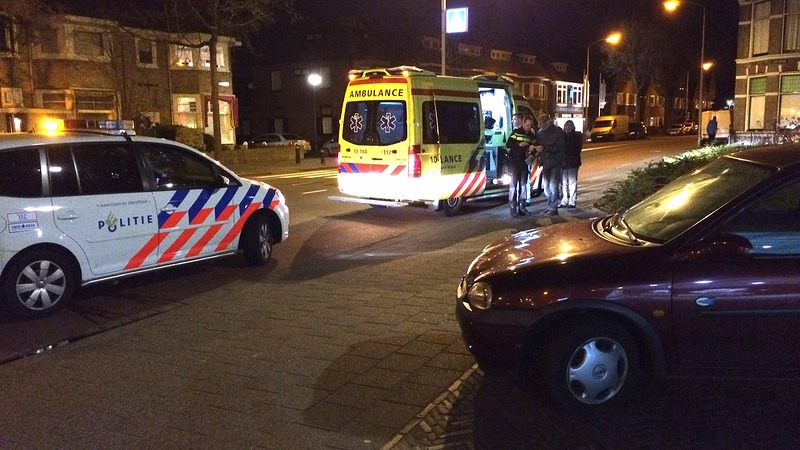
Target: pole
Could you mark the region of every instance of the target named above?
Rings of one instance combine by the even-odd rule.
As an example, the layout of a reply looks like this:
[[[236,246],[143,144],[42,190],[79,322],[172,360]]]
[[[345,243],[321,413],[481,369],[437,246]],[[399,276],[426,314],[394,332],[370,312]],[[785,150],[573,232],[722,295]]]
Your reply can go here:
[[[704,69],[703,67],[704,61],[705,33],[706,27],[706,9],[704,5],[698,3],[697,5],[703,8],[702,29],[701,38],[700,69],[699,92],[698,119],[697,120],[698,125],[697,136],[697,146],[701,146],[702,136],[701,121],[703,109],[703,75]]]
[[[684,121],[688,121],[689,119],[688,104],[688,98],[689,76],[689,71],[687,71],[686,81],[685,86],[685,106],[684,117]]]
[[[586,51],[586,66],[584,74],[584,103],[583,114],[584,122],[583,131],[585,135],[588,130],[589,122],[588,114],[590,99],[589,69],[590,48],[592,44],[588,44]],[[598,101],[599,103],[599,96]]]
[[[442,17],[441,18],[441,76],[446,74],[445,54],[446,56],[446,0],[442,0],[441,5],[442,10],[441,13]]]

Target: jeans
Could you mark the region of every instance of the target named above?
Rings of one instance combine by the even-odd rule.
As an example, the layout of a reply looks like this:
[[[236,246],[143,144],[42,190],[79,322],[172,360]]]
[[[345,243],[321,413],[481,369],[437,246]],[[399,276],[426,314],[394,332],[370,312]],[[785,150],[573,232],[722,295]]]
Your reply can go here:
[[[527,199],[527,185],[529,173],[527,165],[525,164],[512,163],[510,167],[511,182],[509,186],[509,202],[513,204],[524,204]]]
[[[559,206],[576,206],[577,190],[578,168],[564,168],[562,172],[562,183],[561,187],[562,191],[562,198]]]
[[[562,176],[562,167],[553,167],[551,168],[543,168],[542,173],[543,190],[547,200],[547,209],[551,211],[557,211],[560,199],[559,192]]]

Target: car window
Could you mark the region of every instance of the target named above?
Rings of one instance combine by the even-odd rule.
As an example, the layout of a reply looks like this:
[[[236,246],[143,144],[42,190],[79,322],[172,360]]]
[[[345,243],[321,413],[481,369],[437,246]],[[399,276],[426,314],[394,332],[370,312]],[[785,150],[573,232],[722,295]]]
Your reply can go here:
[[[144,146],[144,154],[149,168],[152,172],[155,190],[193,189],[217,186],[222,184],[216,176],[213,164],[204,158],[184,149],[168,146],[152,146]]]
[[[287,140],[299,140],[302,139],[298,136],[294,134],[283,134],[283,138]]]
[[[749,240],[752,245],[752,255],[766,255],[775,256],[800,255],[800,181],[796,181],[757,201],[743,210],[722,227],[722,232],[736,234]]]
[[[95,143],[53,147],[48,150],[48,159],[54,164],[50,169],[50,173],[53,195],[94,195],[139,192],[144,190],[140,171],[132,148],[127,145]]]
[[[42,185],[41,166],[39,150],[35,148],[17,150],[0,152],[0,195],[10,197],[32,198],[42,196]]]
[[[362,145],[389,145],[399,143],[406,139],[406,103],[402,101],[361,101],[359,102],[348,102],[345,108],[346,128],[342,134],[343,139],[353,144]]]

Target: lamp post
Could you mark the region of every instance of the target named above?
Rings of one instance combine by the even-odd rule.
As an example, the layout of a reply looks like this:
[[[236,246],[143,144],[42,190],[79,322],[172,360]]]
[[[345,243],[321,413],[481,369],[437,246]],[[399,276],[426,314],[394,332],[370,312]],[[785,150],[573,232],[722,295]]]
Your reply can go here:
[[[313,142],[315,146],[318,142],[317,116],[316,93],[317,86],[321,84],[322,80],[321,76],[316,73],[310,73],[307,79],[308,83],[312,86],[313,112],[314,134],[312,142]],[[324,153],[320,149],[320,153],[322,154],[321,158],[324,159]]]
[[[703,90],[703,74],[704,70],[705,58],[704,54],[705,42],[706,16],[706,9],[705,5],[688,1],[669,0],[662,3],[668,12],[673,12],[683,3],[694,5],[702,8],[703,13],[702,20],[701,46],[700,53],[700,78],[698,84],[699,89],[698,100],[698,115],[697,119],[698,123],[697,140],[697,145],[700,146],[702,138],[702,131],[699,125],[702,120],[703,104],[703,99],[704,95]]]
[[[604,38],[600,39],[589,44],[586,49],[586,66],[584,74],[584,91],[583,104],[584,132],[585,132],[588,125],[588,111],[590,95],[589,94],[590,89],[589,76],[590,49],[592,45],[594,45],[604,41],[610,44],[615,45],[619,43],[621,39],[621,33],[613,33]],[[600,101],[598,97],[598,102]]]

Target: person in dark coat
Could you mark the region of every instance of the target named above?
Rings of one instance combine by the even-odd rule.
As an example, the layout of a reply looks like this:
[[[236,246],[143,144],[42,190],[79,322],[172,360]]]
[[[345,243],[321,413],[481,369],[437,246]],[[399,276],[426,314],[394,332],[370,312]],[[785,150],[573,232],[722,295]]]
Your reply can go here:
[[[523,215],[529,215],[525,205],[527,198],[527,185],[529,174],[528,158],[536,140],[534,132],[532,131],[534,120],[532,116],[524,116],[515,114],[514,119],[515,128],[506,143],[506,147],[508,152],[511,180],[509,187],[509,203],[512,216]],[[516,127],[518,123],[520,127]]]
[[[581,132],[576,131],[574,123],[571,119],[564,123],[565,141],[565,160],[562,172],[562,197],[559,206],[569,208],[576,208],[578,171],[581,164],[581,154],[583,137]]]
[[[565,142],[564,131],[554,123],[550,115],[544,113],[539,119],[540,128],[537,133],[537,144],[536,148],[542,169],[541,175],[543,184],[544,193],[547,199],[547,208],[540,214],[547,215],[558,215],[559,193],[565,156]]]

